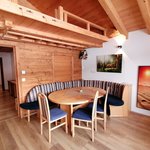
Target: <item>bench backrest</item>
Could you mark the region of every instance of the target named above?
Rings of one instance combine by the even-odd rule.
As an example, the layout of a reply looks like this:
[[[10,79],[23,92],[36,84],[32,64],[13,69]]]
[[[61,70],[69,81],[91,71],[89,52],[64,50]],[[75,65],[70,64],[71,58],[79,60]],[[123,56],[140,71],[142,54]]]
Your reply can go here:
[[[26,97],[26,101],[29,102],[37,101],[38,99],[37,95],[42,92],[43,93],[48,96],[50,93],[57,90],[61,90],[69,88],[80,87],[94,87],[101,88],[105,90],[109,87],[109,94],[116,96],[122,99],[123,92],[125,85],[123,84],[112,82],[106,81],[90,80],[73,80],[75,81],[58,82],[44,84],[38,85],[32,88],[28,93]]]

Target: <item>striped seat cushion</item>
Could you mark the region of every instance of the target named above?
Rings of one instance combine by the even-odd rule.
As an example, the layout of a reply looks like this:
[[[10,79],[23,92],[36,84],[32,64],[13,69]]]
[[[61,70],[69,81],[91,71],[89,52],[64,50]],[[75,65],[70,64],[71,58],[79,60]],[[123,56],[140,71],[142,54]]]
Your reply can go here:
[[[84,86],[85,87],[94,87],[94,81],[92,80],[83,80],[84,84],[83,82]]]
[[[94,82],[93,80],[93,87],[101,88],[105,90],[108,88],[106,87],[110,87],[109,92],[109,94],[116,96],[120,98],[122,98],[122,96],[125,85],[124,85],[120,83],[111,82],[107,81],[99,81],[95,80]]]
[[[76,87],[81,87],[82,85],[82,80],[73,80],[72,82],[72,86],[75,88]]]
[[[49,83],[51,84],[44,84],[40,85],[41,91],[43,93],[48,96],[48,94],[54,91],[56,91],[56,85],[55,87],[54,83]]]
[[[102,88],[102,85],[103,81],[94,80],[93,83],[93,87],[100,88]]]
[[[38,100],[38,93],[41,93],[41,89],[39,85],[38,85],[34,87],[28,92],[26,99],[26,102],[33,102]]]
[[[117,83],[114,83],[114,89],[112,93],[112,95],[116,96],[122,99],[123,92],[125,85]]]
[[[56,90],[63,90],[64,89],[64,85],[63,82],[55,82],[54,85],[55,83]]]
[[[110,87],[109,94],[116,96],[122,99],[122,96],[125,85],[118,83],[106,81],[90,80],[74,80],[72,81],[60,82],[50,83],[46,84],[38,85],[32,88],[28,93],[26,99],[27,102],[33,102],[38,100],[38,93],[42,93],[41,92],[47,95],[54,91],[61,90],[68,88],[85,87],[94,87],[101,88],[105,90],[108,88],[106,87]]]
[[[65,89],[70,88],[74,87],[73,86],[73,82],[71,81],[65,81],[67,82],[62,82],[64,83],[64,87]]]

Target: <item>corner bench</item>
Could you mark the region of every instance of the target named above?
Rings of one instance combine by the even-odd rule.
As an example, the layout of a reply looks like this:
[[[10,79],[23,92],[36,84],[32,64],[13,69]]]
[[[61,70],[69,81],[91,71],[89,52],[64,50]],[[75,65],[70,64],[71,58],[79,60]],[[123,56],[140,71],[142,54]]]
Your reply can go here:
[[[20,108],[22,109],[31,110],[33,109],[22,107],[23,104],[26,105],[30,106],[30,103],[36,103],[38,100],[38,93],[43,93],[47,96],[52,92],[69,88],[82,87],[94,87],[101,88],[105,90],[106,90],[108,86],[110,87],[109,94],[108,102],[110,106],[111,115],[109,116],[127,116],[128,114],[129,104],[128,106],[129,100],[129,90],[128,85],[123,84],[119,83],[111,82],[107,81],[89,80],[72,80],[74,81],[57,82],[44,84],[38,85],[34,87],[27,93],[26,98],[26,102],[22,104],[20,104]],[[49,103],[50,107],[54,107],[57,105],[49,101]],[[30,121],[30,111],[28,111],[27,118],[28,116],[28,121]],[[120,102],[116,104],[117,100],[120,100]],[[35,107],[38,111],[38,107],[39,106]],[[23,117],[23,115],[21,112],[21,117]],[[38,106],[38,103],[37,104]]]

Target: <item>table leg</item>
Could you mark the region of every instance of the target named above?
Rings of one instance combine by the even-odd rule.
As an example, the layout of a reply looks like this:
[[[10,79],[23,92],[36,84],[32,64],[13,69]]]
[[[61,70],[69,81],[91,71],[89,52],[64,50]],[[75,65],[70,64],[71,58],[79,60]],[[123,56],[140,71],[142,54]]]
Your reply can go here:
[[[73,105],[60,105],[60,108],[66,112],[67,112],[67,120],[68,118],[67,122],[68,120],[68,132],[71,133],[71,119],[73,111]]]

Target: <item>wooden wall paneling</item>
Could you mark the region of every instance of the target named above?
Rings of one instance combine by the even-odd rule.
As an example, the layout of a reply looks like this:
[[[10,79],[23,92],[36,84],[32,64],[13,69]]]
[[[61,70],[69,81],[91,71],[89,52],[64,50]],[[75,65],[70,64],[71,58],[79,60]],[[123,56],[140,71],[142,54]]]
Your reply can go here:
[[[23,89],[22,93],[27,93],[30,88],[38,84],[47,83],[57,81],[66,81],[71,80],[73,75],[72,74],[72,50],[70,50],[65,48],[49,47],[43,46],[39,46],[31,47],[35,45],[29,44],[25,44],[25,48],[22,48],[21,52],[20,50],[20,56],[23,68],[27,69],[27,73],[25,77],[26,78],[27,78],[26,82],[24,82],[22,83]],[[22,55],[26,52],[25,56]],[[37,69],[37,65],[38,67],[40,69]],[[24,63],[27,62],[28,62],[28,64]],[[79,53],[79,51],[76,52]]]
[[[82,70],[81,59],[79,59],[79,55],[80,51],[73,51],[73,65],[72,63],[73,67],[73,75],[72,73],[73,77],[73,81],[74,80],[82,79]]]
[[[54,69],[55,79],[53,80],[58,81],[67,81],[72,79],[72,57],[67,54],[68,55],[57,55],[57,52],[54,56]]]
[[[16,64],[15,63],[16,67],[16,85],[17,85],[16,89],[18,92],[18,97],[17,95],[18,99],[18,103],[22,103],[20,102],[24,101],[24,99],[22,91],[22,86],[20,78],[21,73],[20,70],[20,62],[19,55],[18,50],[19,52],[19,47],[15,46],[15,50]],[[16,45],[15,42],[14,44]]]
[[[18,76],[18,72],[19,74],[18,69],[18,68],[17,64],[18,66],[17,61],[18,57],[17,56],[16,48],[17,47],[13,46],[13,53],[14,63],[13,63],[15,71],[14,70],[15,74],[16,86],[16,92],[17,102],[16,105],[18,110],[18,104],[19,100],[18,102],[19,94],[19,88],[20,90],[19,85],[18,80],[19,82]]]
[[[20,44],[18,48],[19,61],[20,67],[20,82],[22,87],[22,91],[21,91],[23,99],[22,101],[24,101],[25,96],[29,89],[36,85],[40,83],[41,79],[40,81],[39,76],[41,76],[41,72],[39,75],[40,70],[38,70],[37,65],[38,67],[41,62],[41,56],[38,56],[43,54],[41,52],[40,54],[39,46],[27,44]],[[24,70],[26,71],[26,74],[21,74],[21,71]],[[22,78],[24,78],[27,80],[24,82],[22,82]],[[41,65],[39,68],[40,69]],[[25,91],[27,92],[24,92]]]
[[[71,59],[72,63],[71,61],[72,69],[72,74],[71,79],[74,80],[74,57],[72,55]]]
[[[54,83],[54,53],[53,51],[52,58],[52,80]]]
[[[26,96],[26,95],[31,88],[39,84],[48,83],[58,81],[68,81],[74,79],[81,79],[81,60],[78,58],[80,50],[73,50],[65,48],[56,47],[50,46],[46,46],[37,44],[33,44],[18,42],[12,42],[4,40],[0,40],[0,44],[4,44],[2,45],[7,46],[15,47],[16,63],[18,86],[18,97],[20,101],[20,103],[24,101]],[[22,74],[21,72],[22,70],[26,70],[26,74]],[[26,82],[22,82],[22,78],[26,78]]]
[[[41,46],[38,47],[38,51],[37,48],[37,46],[33,47],[35,46],[33,45],[32,49],[22,49],[20,50],[21,68],[25,70],[26,72],[26,74],[21,76],[24,78],[26,78],[26,81],[22,83],[23,86],[27,86],[27,87],[33,84],[34,85],[40,84],[52,81],[53,80],[51,75],[52,71],[52,52],[50,50],[46,49],[45,50],[41,49]]]
[[[66,55],[71,56],[72,54],[71,49],[61,48],[59,48],[55,47],[54,50],[54,54],[57,55],[61,55],[59,56]]]

